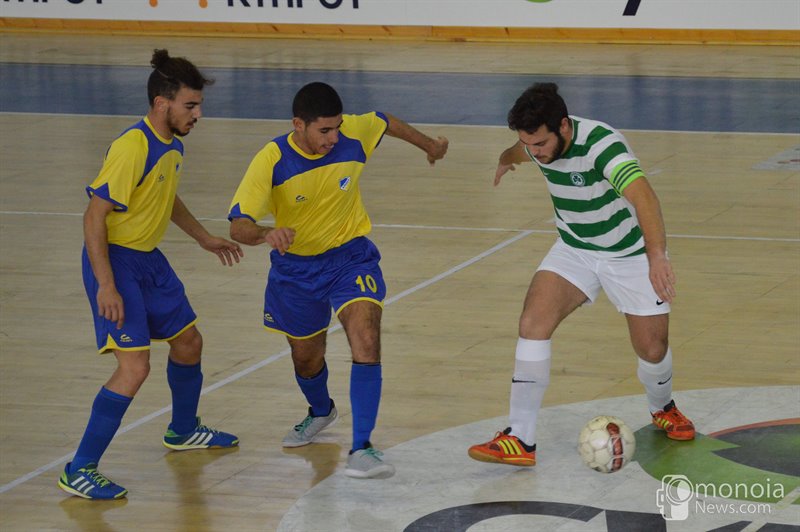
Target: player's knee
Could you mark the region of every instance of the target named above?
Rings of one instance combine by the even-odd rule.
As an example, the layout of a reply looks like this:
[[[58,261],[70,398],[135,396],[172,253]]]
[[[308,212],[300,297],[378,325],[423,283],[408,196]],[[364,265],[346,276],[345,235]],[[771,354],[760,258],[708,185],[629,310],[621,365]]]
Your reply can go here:
[[[519,322],[519,335],[521,338],[532,339],[545,340],[550,338],[552,334],[552,328],[531,316],[523,313]]]
[[[660,363],[666,355],[668,347],[667,342],[658,341],[654,341],[645,346],[642,346],[637,349],[637,353],[639,357],[647,362],[655,364]]]
[[[192,365],[200,362],[203,345],[203,340],[202,336],[196,328],[191,328],[172,341],[170,343],[170,356],[175,362],[186,365]]]
[[[138,386],[141,386],[149,375],[150,371],[150,364],[148,359],[139,358],[139,359],[128,361],[125,363],[120,364],[120,369],[123,373],[128,381]]]

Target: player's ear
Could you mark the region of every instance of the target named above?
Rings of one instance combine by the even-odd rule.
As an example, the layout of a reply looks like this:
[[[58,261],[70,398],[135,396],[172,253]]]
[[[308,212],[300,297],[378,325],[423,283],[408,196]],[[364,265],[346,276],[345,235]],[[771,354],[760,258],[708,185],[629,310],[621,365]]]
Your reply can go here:
[[[292,120],[293,129],[296,131],[300,132],[304,131],[305,123],[301,118],[295,117]]]
[[[161,112],[165,112],[168,106],[168,100],[162,96],[156,96],[154,99],[153,106],[156,111]]]

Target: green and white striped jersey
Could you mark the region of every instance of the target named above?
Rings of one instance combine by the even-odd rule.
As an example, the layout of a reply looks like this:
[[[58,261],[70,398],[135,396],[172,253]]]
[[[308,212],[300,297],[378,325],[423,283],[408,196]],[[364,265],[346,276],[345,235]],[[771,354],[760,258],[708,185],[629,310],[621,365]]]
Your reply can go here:
[[[621,133],[604,123],[570,115],[573,128],[573,135],[569,150],[550,164],[542,164],[533,157],[526,146],[526,151],[533,161],[539,166],[545,177],[554,207],[557,228],[563,241],[572,247],[589,251],[606,258],[636,255],[645,252],[643,237],[633,205],[622,196],[623,190],[635,179],[644,175],[635,156]]]

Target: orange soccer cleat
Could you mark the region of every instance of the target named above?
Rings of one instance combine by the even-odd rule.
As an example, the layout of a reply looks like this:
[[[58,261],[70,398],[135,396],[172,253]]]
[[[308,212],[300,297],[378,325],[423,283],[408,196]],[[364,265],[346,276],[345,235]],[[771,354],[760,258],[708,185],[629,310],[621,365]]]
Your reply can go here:
[[[469,448],[468,453],[470,457],[476,460],[485,462],[500,463],[519,466],[534,466],[536,462],[535,453],[536,448],[535,444],[529,447],[515,436],[509,434],[511,430],[510,427],[496,434],[494,439],[486,443],[475,445]]]
[[[678,410],[673,399],[663,409],[652,414],[652,418],[653,424],[665,431],[668,438],[676,440],[692,440],[695,436],[695,429],[691,420],[690,420]]]

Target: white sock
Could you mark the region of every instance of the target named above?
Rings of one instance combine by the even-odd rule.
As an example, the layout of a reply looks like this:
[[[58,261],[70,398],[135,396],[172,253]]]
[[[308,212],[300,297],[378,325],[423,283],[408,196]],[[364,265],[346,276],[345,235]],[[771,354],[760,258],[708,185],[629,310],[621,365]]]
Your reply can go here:
[[[661,410],[669,403],[672,397],[672,357],[671,348],[668,348],[665,356],[661,362],[655,364],[639,359],[637,375],[641,383],[644,385],[651,413]]]
[[[517,437],[527,445],[534,445],[536,425],[538,414],[549,380],[551,360],[551,340],[530,340],[519,337],[516,349],[514,375],[512,381],[510,400],[510,416],[511,434]]]

